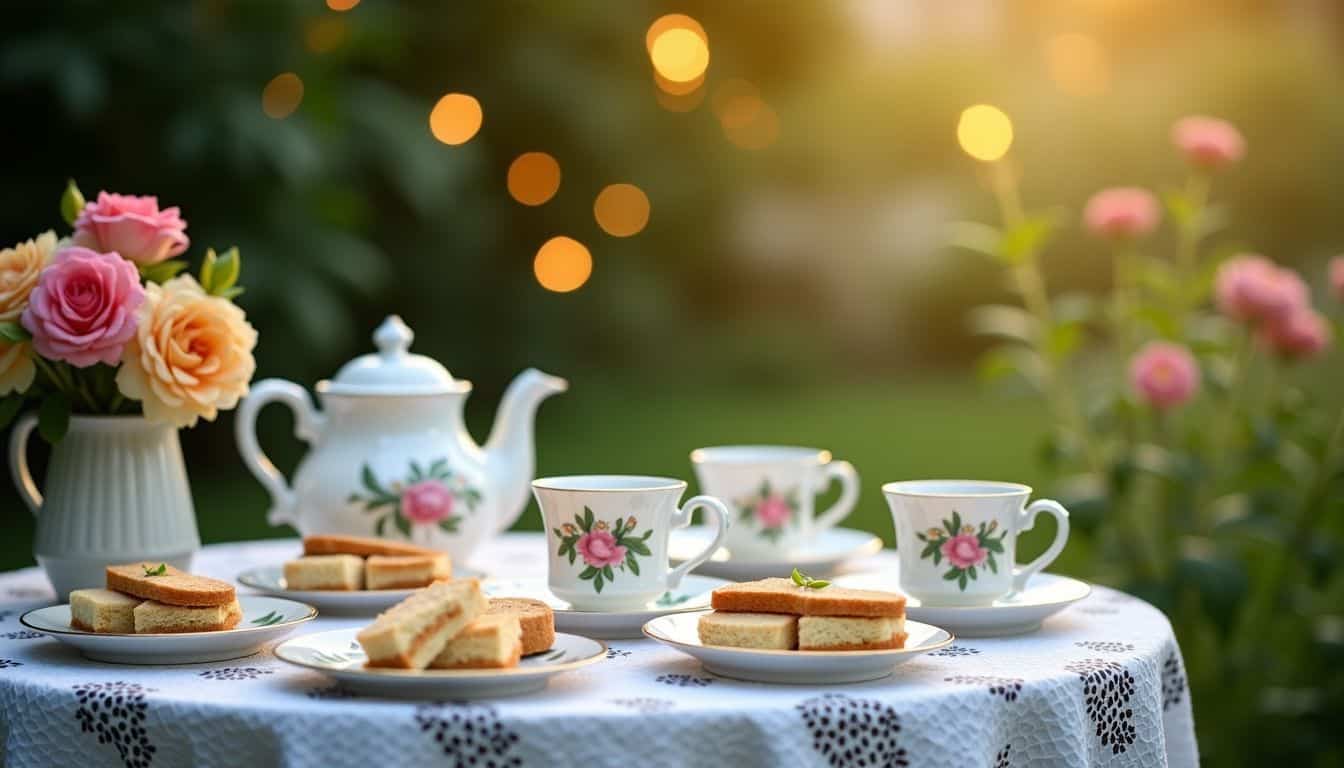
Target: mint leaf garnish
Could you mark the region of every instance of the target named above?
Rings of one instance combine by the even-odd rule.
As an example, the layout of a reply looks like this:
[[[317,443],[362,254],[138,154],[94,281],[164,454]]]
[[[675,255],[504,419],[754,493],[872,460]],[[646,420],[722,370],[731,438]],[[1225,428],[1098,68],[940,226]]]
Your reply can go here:
[[[148,566],[143,566],[145,571],[144,575],[147,577],[159,576],[166,575],[167,571],[166,563],[160,563],[157,567],[151,568]]]
[[[791,580],[800,587],[806,589],[813,589],[820,590],[830,585],[829,581],[815,579],[795,568],[791,575]]]

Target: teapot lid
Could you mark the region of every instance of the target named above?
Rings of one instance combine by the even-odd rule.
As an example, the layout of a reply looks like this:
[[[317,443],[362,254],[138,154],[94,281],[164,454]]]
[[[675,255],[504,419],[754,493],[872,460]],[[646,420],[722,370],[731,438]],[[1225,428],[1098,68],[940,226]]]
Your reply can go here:
[[[444,366],[429,357],[410,353],[409,349],[414,337],[413,331],[396,315],[391,315],[377,328],[372,337],[378,352],[361,356],[352,360],[342,367],[332,380],[319,384],[319,392],[340,395],[431,395],[466,392],[471,388],[470,382],[455,380]]]

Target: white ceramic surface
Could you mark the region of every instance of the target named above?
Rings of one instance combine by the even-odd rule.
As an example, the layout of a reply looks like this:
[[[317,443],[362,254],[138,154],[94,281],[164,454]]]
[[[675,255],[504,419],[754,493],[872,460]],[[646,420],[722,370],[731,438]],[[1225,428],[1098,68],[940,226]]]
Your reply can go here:
[[[625,475],[592,475],[542,478],[531,484],[543,516],[548,558],[548,587],[553,594],[579,610],[604,612],[638,610],[666,592],[678,588],[681,578],[720,548],[729,523],[728,510],[722,501],[710,496],[696,496],[682,504],[678,502],[688,486],[684,481],[668,478]],[[685,562],[675,568],[669,566],[668,545],[670,531],[688,526],[696,509],[701,509],[715,526],[699,550],[688,554]]]
[[[808,540],[843,521],[853,509],[859,494],[859,477],[850,462],[832,460],[831,452],[813,448],[782,446],[720,446],[697,449],[690,454],[701,491],[725,500],[735,516],[724,545],[738,556],[767,560],[785,559],[802,549]],[[841,484],[841,496],[832,506],[819,514],[815,513],[815,496],[826,491],[833,479]]]
[[[1044,569],[1062,552],[1069,535],[1068,510],[1053,500],[1043,499],[1027,503],[1033,489],[1022,484],[969,480],[920,480],[887,483],[882,487],[893,517],[903,589],[926,605],[987,605],[1024,588],[1031,577]],[[1056,518],[1057,530],[1053,541],[1044,553],[1027,565],[1017,566],[1016,555],[1017,535],[1033,528],[1038,513],[1045,512]]]
[[[903,649],[863,651],[795,651],[761,650],[703,645],[698,638],[697,624],[702,612],[662,616],[645,625],[644,634],[650,638],[698,659],[709,672],[725,677],[767,683],[819,685],[860,682],[885,677],[898,665],[909,661],[921,654],[951,645],[954,636],[944,629],[907,619],[906,628],[908,638]]]
[[[37,415],[31,412],[20,419],[11,433],[9,452],[11,474],[22,498],[37,518],[33,552],[61,600],[73,589],[104,586],[106,565],[138,561],[166,562],[184,570],[190,570],[192,556],[200,547],[193,504],[176,428],[147,421],[142,417],[72,416],[68,433],[52,450],[42,491],[30,474],[26,454],[27,440],[37,424]]]
[[[467,699],[509,696],[538,691],[544,688],[551,677],[602,660],[606,653],[606,645],[600,641],[559,632],[550,651],[524,657],[517,667],[508,669],[406,670],[365,667],[367,658],[355,639],[358,629],[344,629],[303,635],[284,642],[275,649],[276,656],[286,662],[322,672],[353,692],[392,697]]]
[[[991,637],[1017,635],[1037,631],[1044,620],[1090,594],[1091,585],[1066,576],[1043,573],[1034,577],[1023,592],[997,600],[989,606],[925,606],[914,596],[907,596],[907,617],[944,627],[962,637]],[[897,570],[849,574],[836,578],[834,583],[841,586],[904,592]]]
[[[882,549],[882,540],[868,532],[844,528],[834,528],[819,534],[788,558],[759,560],[739,557],[726,548],[719,549],[715,555],[695,569],[697,573],[735,581],[744,581],[772,577],[787,577],[795,566],[812,577],[829,576],[849,561],[873,555]],[[669,549],[673,562],[683,561],[703,545],[713,532],[698,526],[673,533]]]
[[[282,564],[250,568],[237,574],[236,580],[239,584],[266,594],[298,601],[314,606],[325,615],[372,616],[400,602],[412,594],[416,589],[363,590],[353,591],[319,590],[290,590],[285,581]],[[454,578],[480,578],[483,574],[474,570],[460,568],[454,565]]]
[[[667,591],[650,603],[638,609],[610,612],[595,612],[575,610],[570,604],[551,593],[545,579],[486,580],[482,586],[486,593],[493,597],[525,597],[543,601],[553,609],[556,630],[601,639],[625,639],[642,637],[642,626],[654,618],[666,614],[703,610],[709,606],[712,591],[731,582],[692,574],[685,577],[677,588]]]
[[[350,361],[333,380],[316,385],[324,407],[319,413],[303,386],[275,379],[258,382],[237,410],[236,435],[242,460],[270,493],[272,504],[268,519],[272,525],[290,524],[303,535],[340,534],[383,537],[448,551],[456,562],[467,562],[480,543],[509,528],[523,512],[534,470],[533,423],[537,407],[543,399],[567,389],[567,382],[531,368],[518,376],[505,393],[489,440],[479,448],[463,424],[462,409],[472,383],[453,378],[444,367],[426,357],[408,353],[414,335],[397,317],[389,317],[373,336],[379,352]],[[295,412],[295,435],[311,447],[298,466],[291,486],[261,451],[254,426],[259,411],[270,402],[282,402]]]
[[[240,595],[239,600],[244,615],[235,628],[223,631],[162,634],[117,634],[88,632],[70,627],[70,606],[66,604],[32,610],[21,616],[21,623],[33,630],[45,633],[75,648],[88,659],[113,663],[140,665],[161,665],[212,662],[244,657],[257,653],[264,645],[287,635],[300,625],[317,617],[317,610],[303,603],[273,597]]]

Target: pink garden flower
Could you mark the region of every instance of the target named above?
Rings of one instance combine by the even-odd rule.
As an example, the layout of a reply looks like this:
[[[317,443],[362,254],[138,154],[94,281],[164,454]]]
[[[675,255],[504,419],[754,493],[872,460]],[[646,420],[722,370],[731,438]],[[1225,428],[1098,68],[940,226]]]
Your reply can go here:
[[[755,508],[755,515],[757,520],[763,528],[779,528],[785,526],[788,522],[792,512],[790,506],[782,496],[777,494],[769,496],[757,504]]]
[[[1331,291],[1338,300],[1344,301],[1344,256],[1337,256],[1330,261],[1328,278]]]
[[[1128,240],[1147,236],[1155,230],[1160,217],[1160,211],[1156,198],[1146,189],[1134,187],[1116,187],[1099,191],[1090,198],[1084,210],[1084,225],[1093,236],[1113,240]]]
[[[1223,263],[1216,274],[1214,292],[1218,308],[1227,316],[1244,321],[1272,321],[1286,316],[1309,303],[1308,287],[1293,270],[1279,267],[1264,257],[1256,255],[1242,255]]]
[[[1183,404],[1193,397],[1200,385],[1200,370],[1192,354],[1183,346],[1167,342],[1155,341],[1147,344],[1135,355],[1130,366],[1130,376],[1133,389],[1143,401],[1159,409],[1164,409]]]
[[[401,492],[401,506],[403,514],[414,523],[425,524],[434,524],[453,517],[454,497],[449,489],[439,480],[425,480],[409,486]]]
[[[1314,357],[1320,353],[1329,345],[1331,338],[1331,329],[1328,320],[1320,313],[1308,307],[1302,307],[1284,318],[1264,325],[1261,330],[1261,341],[1283,358],[1300,360]]]
[[[1203,116],[1189,116],[1177,121],[1172,128],[1172,141],[1191,165],[1208,170],[1217,170],[1240,160],[1244,156],[1246,148],[1243,136],[1235,126],[1224,120]]]
[[[185,233],[186,223],[180,216],[179,208],[171,207],[160,211],[156,197],[111,194],[104,191],[99,193],[97,200],[87,203],[75,221],[75,232],[72,238],[73,243],[103,252],[114,252],[140,265],[151,265],[183,253],[189,245],[189,240]]]
[[[626,547],[617,544],[615,536],[607,531],[601,531],[593,530],[580,537],[577,543],[577,548],[585,563],[590,566],[597,568],[621,564],[626,556]]]
[[[981,546],[976,535],[963,533],[949,538],[941,545],[942,555],[955,567],[964,569],[979,565],[988,558],[989,550]]]
[[[112,253],[100,253],[81,247],[70,247],[56,253],[39,275],[20,320],[32,336],[34,348],[41,357],[64,361],[82,369],[100,362],[114,366],[121,359],[123,349],[137,330],[137,311],[146,298],[136,266]]]

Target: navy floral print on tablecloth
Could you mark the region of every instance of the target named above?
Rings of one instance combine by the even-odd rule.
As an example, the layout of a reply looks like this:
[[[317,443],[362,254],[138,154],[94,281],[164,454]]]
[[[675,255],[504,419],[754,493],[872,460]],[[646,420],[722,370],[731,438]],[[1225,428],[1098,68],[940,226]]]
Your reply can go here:
[[[1135,646],[1131,643],[1127,643],[1111,641],[1075,641],[1076,646],[1097,652],[1114,653],[1123,653],[1135,650]]]
[[[414,717],[422,732],[432,734],[435,742],[449,759],[451,764],[463,768],[473,766],[477,768],[512,768],[522,765],[522,759],[512,752],[519,740],[518,734],[503,725],[492,705],[459,702],[417,706]]]
[[[151,765],[156,748],[151,742],[145,725],[147,708],[146,693],[152,691],[138,684],[118,681],[106,683],[88,683],[72,686],[79,704],[75,716],[82,732],[96,734],[99,744],[114,746],[127,768],[147,768]]]
[[[1104,747],[1109,747],[1114,755],[1122,753],[1135,741],[1136,732],[1130,700],[1135,690],[1135,680],[1128,670],[1116,662],[1093,658],[1066,664],[1065,669],[1078,675],[1082,682],[1086,711],[1095,728],[1095,733]]]
[[[12,640],[31,640],[45,637],[44,633],[37,632],[25,629],[4,633],[0,633],[0,638]]]
[[[994,676],[970,675],[959,675],[943,678],[947,682],[968,685],[985,685],[991,696],[998,696],[1009,702],[1013,702],[1017,700],[1021,692],[1024,680],[1020,678],[1013,678]]]
[[[606,658],[609,659],[629,657],[631,655],[631,651],[620,649],[613,647],[608,647],[606,654]]]
[[[307,698],[315,700],[344,700],[361,698],[361,695],[351,691],[337,684],[335,685],[325,686],[312,689],[305,692]]]
[[[643,714],[652,714],[666,711],[675,707],[675,702],[665,699],[646,697],[611,699],[612,704],[637,711]]]
[[[896,768],[909,766],[906,751],[899,743],[900,726],[899,717],[894,708],[878,700],[859,699],[832,693],[806,700],[796,706],[811,737],[814,750],[833,768]]]
[[[982,652],[978,649],[966,646],[956,645],[952,645],[932,652],[931,651],[930,656],[947,657],[956,657],[973,655],[977,655]]]
[[[256,679],[261,676],[273,674],[274,670],[270,669],[254,667],[226,667],[222,668],[205,670],[198,673],[200,677],[210,680],[226,680],[231,681]]]
[[[1187,683],[1181,661],[1176,651],[1172,649],[1163,664],[1161,685],[1162,689],[1163,707],[1164,712],[1181,703],[1185,694]]]
[[[1011,743],[1007,744],[996,754],[993,768],[1011,768]]]
[[[10,617],[16,614],[18,611],[10,610],[0,610],[0,622],[4,622]]]
[[[714,682],[713,678],[695,676],[687,674],[665,674],[657,676],[656,682],[679,687],[703,687],[708,686]]]
[[[23,666],[23,662],[10,659],[0,658],[0,669],[5,669],[19,666]]]

